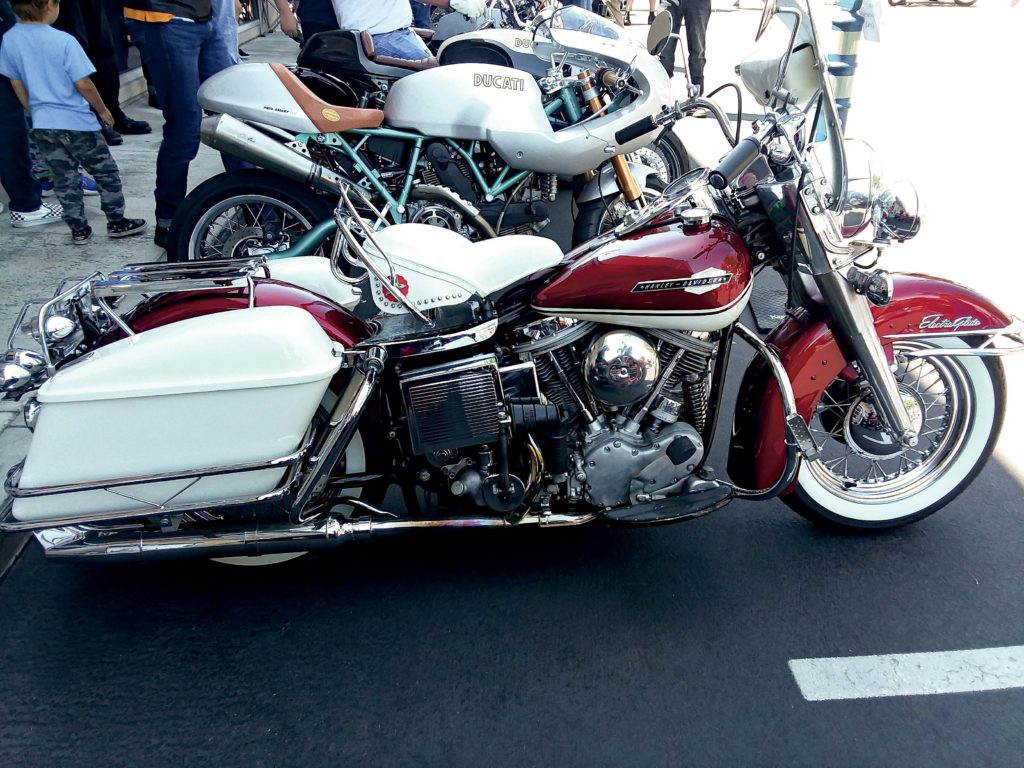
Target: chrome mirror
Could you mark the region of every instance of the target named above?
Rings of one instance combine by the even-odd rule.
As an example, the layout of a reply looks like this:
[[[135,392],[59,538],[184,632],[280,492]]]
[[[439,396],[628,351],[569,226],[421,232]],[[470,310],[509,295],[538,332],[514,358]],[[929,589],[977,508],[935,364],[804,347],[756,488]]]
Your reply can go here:
[[[916,188],[909,181],[898,181],[889,186],[877,196],[872,206],[872,218],[878,235],[901,242],[911,239],[919,232],[921,224],[920,202]]]
[[[658,55],[661,51],[669,39],[672,33],[672,19],[671,14],[667,11],[662,11],[655,16],[654,20],[650,26],[647,38],[647,50],[653,55]]]

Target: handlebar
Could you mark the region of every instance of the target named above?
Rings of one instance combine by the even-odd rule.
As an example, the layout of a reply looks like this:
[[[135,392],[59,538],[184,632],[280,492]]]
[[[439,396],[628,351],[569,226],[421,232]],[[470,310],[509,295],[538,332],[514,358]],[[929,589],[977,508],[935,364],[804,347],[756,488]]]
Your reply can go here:
[[[616,142],[620,144],[625,144],[658,128],[658,124],[653,117],[648,116],[633,124],[616,132],[615,137]]]
[[[761,152],[762,140],[756,136],[749,136],[743,138],[721,161],[717,167],[709,174],[709,184],[716,189],[721,190],[725,189],[743,173],[757,158]]]

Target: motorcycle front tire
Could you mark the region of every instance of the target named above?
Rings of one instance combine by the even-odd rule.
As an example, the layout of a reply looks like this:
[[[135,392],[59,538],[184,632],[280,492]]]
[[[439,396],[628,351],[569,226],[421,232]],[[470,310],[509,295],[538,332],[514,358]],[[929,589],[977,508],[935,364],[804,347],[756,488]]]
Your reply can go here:
[[[826,390],[811,422],[811,433],[822,450],[821,459],[812,465],[802,463],[793,492],[782,497],[784,502],[800,515],[826,528],[850,531],[891,529],[916,522],[947,505],[972,482],[989,458],[1000,433],[1006,401],[1006,386],[1001,362],[995,357],[957,356],[920,357],[907,362],[900,357],[901,347],[920,349],[945,347],[963,349],[968,345],[956,338],[938,338],[897,343],[896,348],[901,391],[920,390],[924,414],[921,436],[937,433],[942,437],[933,447],[922,440],[917,447],[904,450],[919,463],[915,467],[901,459],[893,472],[893,463],[873,462],[864,477],[848,477],[849,461],[831,459],[824,446],[832,440],[849,444],[847,411],[863,398],[855,394],[852,402],[844,404],[842,396]],[[831,420],[836,426],[824,430],[818,414],[829,410],[840,411]],[[838,379],[829,387],[845,385]]]
[[[608,196],[580,204],[575,220],[572,236],[572,247],[574,248],[596,237],[609,229],[614,225],[610,218],[611,206],[622,205],[622,197],[620,193],[613,196]],[[652,177],[648,179],[643,193],[645,198],[649,199],[657,196],[664,191],[666,185],[656,178]]]
[[[302,184],[265,170],[252,168],[222,173],[202,183],[187,195],[176,213],[168,235],[166,249],[168,262],[183,262],[209,258],[203,254],[197,244],[197,228],[203,227],[211,212],[230,204],[234,200],[248,200],[290,210],[300,226],[306,231],[332,215],[332,207],[329,201]]]

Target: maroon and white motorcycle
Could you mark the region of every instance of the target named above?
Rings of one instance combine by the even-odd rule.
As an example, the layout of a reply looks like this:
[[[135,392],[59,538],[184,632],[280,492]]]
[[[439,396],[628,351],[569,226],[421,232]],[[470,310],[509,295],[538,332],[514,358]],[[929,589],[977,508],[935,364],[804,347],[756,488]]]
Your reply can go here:
[[[25,421],[35,431],[28,455],[7,477],[0,531],[33,531],[51,559],[71,561],[289,555],[365,537],[430,528],[565,526],[598,520],[627,525],[678,522],[717,510],[733,499],[781,498],[811,520],[852,528],[882,528],[916,521],[944,505],[971,482],[987,458],[999,433],[1006,392],[998,355],[1024,348],[1021,324],[969,289],[946,281],[858,266],[919,229],[912,194],[871,187],[871,175],[851,172],[810,12],[797,0],[778,0],[765,9],[761,51],[740,66],[745,84],[768,108],[756,134],[743,139],[714,169],[697,170],[671,185],[662,199],[580,249],[564,255],[550,240],[513,236],[472,243],[449,231],[413,223],[375,230],[344,197],[335,217],[340,231],[331,258],[135,266],[63,285],[50,301],[29,305],[14,332],[1,375],[6,397],[25,399]],[[765,341],[738,322],[752,292],[756,264],[783,272],[792,290],[788,316]],[[733,404],[723,398],[732,345],[746,342],[757,352]],[[706,462],[720,419],[732,414],[728,477]],[[382,509],[383,489],[394,482],[405,492],[404,509]],[[779,35],[783,45],[767,54],[762,46]]]

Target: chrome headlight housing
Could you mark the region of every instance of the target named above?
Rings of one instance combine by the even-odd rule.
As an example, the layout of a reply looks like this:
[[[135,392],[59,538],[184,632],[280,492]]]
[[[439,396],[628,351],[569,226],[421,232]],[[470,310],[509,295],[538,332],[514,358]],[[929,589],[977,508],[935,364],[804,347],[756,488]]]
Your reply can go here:
[[[872,205],[872,217],[876,230],[876,237],[882,237],[902,242],[913,238],[920,231],[921,221],[920,200],[916,189],[909,181],[899,181],[890,185],[877,196]]]

